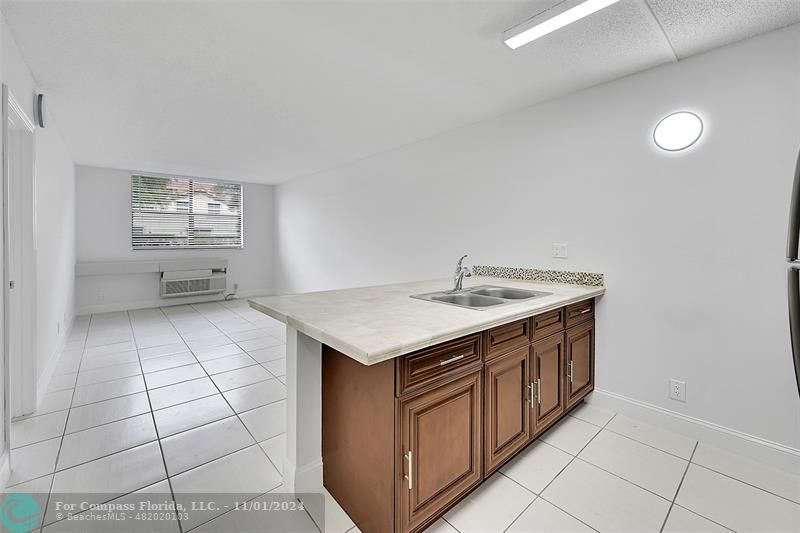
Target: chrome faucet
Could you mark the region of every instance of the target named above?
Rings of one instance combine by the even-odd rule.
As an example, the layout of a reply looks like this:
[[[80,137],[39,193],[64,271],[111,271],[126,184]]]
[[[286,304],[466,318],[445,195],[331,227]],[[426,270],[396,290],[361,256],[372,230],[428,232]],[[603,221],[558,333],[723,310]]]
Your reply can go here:
[[[469,277],[472,275],[470,269],[467,267],[462,266],[463,260],[469,255],[464,255],[458,260],[455,271],[454,276],[454,285],[453,292],[458,292],[462,290],[463,277]]]

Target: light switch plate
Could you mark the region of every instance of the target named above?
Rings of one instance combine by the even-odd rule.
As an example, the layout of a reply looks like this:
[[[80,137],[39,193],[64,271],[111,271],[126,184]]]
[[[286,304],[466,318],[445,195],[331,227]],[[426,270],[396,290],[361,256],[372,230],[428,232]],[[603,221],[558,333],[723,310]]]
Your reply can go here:
[[[555,258],[564,259],[568,258],[568,245],[565,243],[552,243],[552,257]]]
[[[673,379],[670,379],[669,385],[670,387],[669,394],[669,398],[677,401],[686,402],[686,382]]]

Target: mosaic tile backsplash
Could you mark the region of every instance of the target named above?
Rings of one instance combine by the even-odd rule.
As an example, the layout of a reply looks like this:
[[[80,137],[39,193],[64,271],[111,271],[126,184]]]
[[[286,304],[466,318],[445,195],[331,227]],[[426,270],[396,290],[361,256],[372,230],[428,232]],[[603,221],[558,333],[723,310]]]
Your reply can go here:
[[[601,273],[579,272],[510,267],[475,265],[472,270],[474,275],[479,276],[483,276],[550,283],[558,283],[589,286],[604,286],[604,275]]]

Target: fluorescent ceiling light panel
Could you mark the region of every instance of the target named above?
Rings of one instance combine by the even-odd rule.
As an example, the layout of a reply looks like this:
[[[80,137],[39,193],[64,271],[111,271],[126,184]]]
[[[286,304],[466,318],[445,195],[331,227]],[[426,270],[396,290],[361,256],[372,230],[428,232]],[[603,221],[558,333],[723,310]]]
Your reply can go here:
[[[618,0],[566,0],[561,3],[522,24],[503,32],[503,41],[510,49],[516,49],[536,39],[553,32],[620,1]]]

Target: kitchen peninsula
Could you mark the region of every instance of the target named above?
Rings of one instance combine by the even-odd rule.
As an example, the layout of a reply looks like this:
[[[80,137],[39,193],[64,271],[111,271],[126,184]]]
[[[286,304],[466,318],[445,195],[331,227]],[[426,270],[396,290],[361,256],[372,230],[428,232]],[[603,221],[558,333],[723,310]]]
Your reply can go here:
[[[283,472],[285,489],[299,493],[314,492],[324,484],[364,533],[405,533],[423,530],[580,402],[594,387],[595,298],[606,292],[603,286],[545,283],[477,276],[465,281],[464,292],[484,293],[477,286],[488,286],[501,295],[506,288],[538,292],[536,297],[478,308],[467,308],[411,297],[446,290],[451,282],[440,280],[250,299],[251,307],[287,324],[287,440]]]

